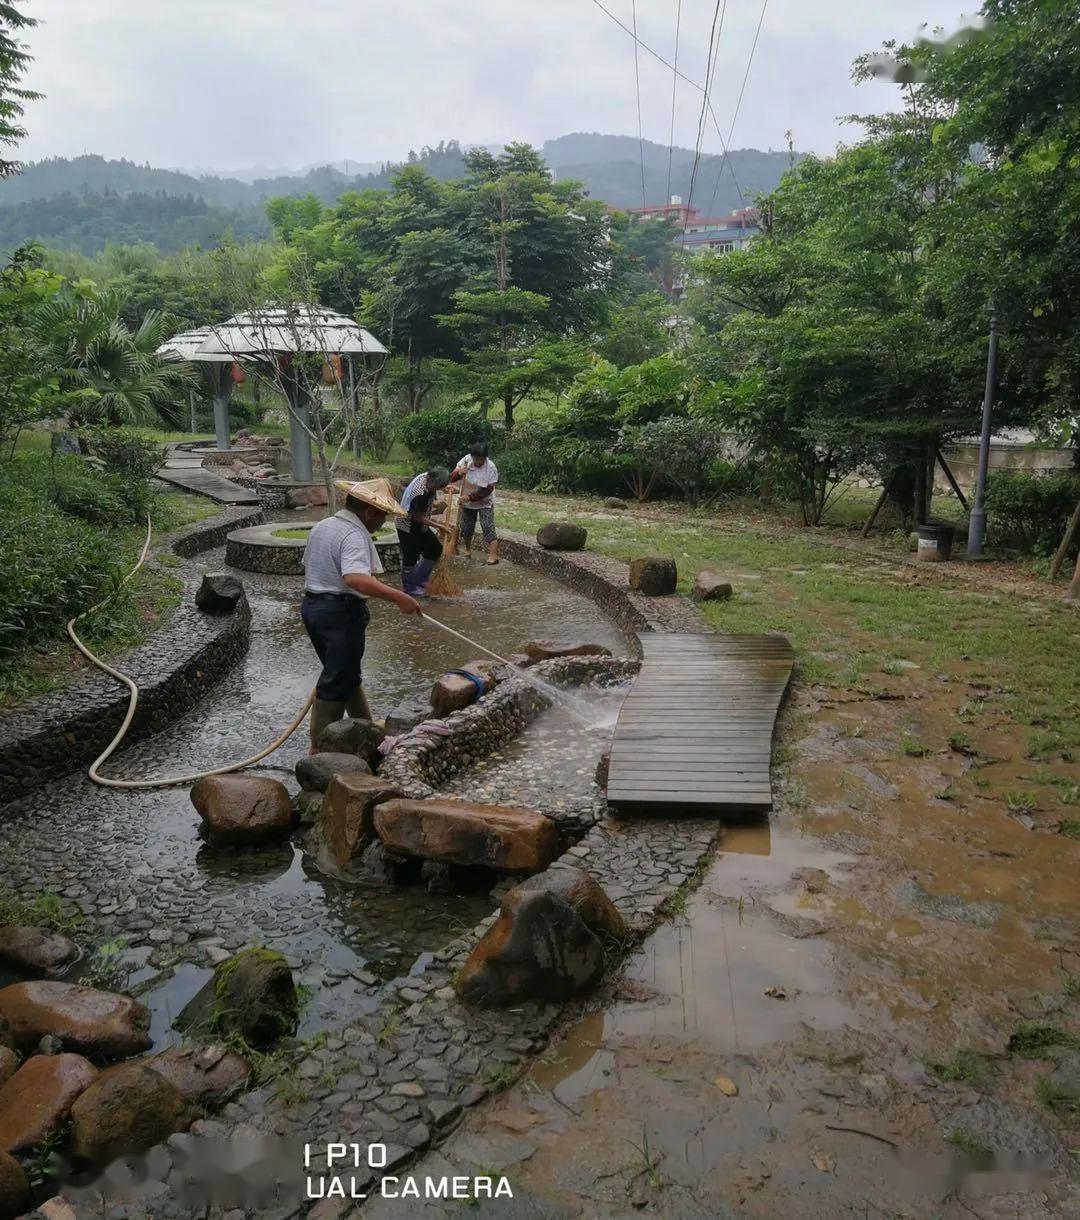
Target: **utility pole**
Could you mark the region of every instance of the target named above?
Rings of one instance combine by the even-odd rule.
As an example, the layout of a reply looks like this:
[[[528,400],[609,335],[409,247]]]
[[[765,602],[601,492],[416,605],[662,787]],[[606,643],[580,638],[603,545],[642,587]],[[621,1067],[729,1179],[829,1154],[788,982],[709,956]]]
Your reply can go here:
[[[998,336],[998,325],[996,316],[991,316],[990,331],[977,478],[974,502],[970,518],[967,552],[968,559],[981,557],[985,534],[986,518],[984,501],[988,469],[992,413],[996,375]]]

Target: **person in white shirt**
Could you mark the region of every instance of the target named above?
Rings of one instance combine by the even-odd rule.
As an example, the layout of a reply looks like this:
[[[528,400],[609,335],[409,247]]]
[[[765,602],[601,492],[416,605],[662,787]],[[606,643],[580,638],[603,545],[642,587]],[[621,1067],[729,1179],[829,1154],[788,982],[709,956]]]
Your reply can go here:
[[[313,526],[304,552],[305,592],[301,607],[302,620],[323,668],[318,681],[310,724],[313,753],[324,727],[348,714],[356,718],[372,719],[372,712],[362,685],[362,663],[370,614],[366,599],[373,597],[394,602],[403,613],[422,613],[420,605],[412,596],[377,579],[383,568],[372,536],[390,516],[404,516],[386,479],[375,479],[361,482],[335,481],[335,487],[346,495],[344,508]]]
[[[487,550],[487,564],[498,564],[498,545],[494,516],[495,497],[494,489],[499,477],[495,463],[490,459],[488,445],[482,441],[471,445],[469,454],[461,459],[451,476],[451,482],[463,481],[460,504],[461,520],[459,536],[466,555],[471,555],[472,541],[478,521]]]

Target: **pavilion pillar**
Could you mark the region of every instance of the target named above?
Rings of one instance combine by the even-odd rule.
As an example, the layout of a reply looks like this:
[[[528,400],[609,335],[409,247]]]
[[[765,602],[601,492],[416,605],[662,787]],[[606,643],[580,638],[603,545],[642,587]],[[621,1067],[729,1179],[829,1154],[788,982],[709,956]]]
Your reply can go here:
[[[302,483],[311,483],[313,475],[311,440],[307,429],[310,425],[310,410],[302,387],[293,382],[295,389],[295,400],[290,404],[289,417],[291,461],[291,471],[294,481]]]
[[[213,400],[213,408],[217,450],[229,450],[231,446],[228,409],[229,398],[227,394],[215,393]]]

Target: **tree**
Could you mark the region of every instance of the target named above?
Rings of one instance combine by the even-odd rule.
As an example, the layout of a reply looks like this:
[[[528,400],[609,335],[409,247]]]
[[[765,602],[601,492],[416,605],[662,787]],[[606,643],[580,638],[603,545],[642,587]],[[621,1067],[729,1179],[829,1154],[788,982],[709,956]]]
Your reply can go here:
[[[36,20],[23,15],[14,4],[0,0],[0,144],[10,147],[15,145],[27,134],[20,121],[24,113],[25,103],[39,99],[40,94],[20,87],[19,82],[31,61],[26,45],[18,39],[18,32],[36,27]],[[8,177],[18,172],[19,162],[0,159],[0,177]]]
[[[33,246],[17,250],[0,273],[0,454],[9,454],[23,426],[42,417],[47,405],[59,390],[54,371],[43,361],[32,340],[30,323],[36,311],[60,291],[62,278],[42,268],[40,250]]]
[[[412,411],[421,410],[424,398],[435,381],[425,374],[425,363],[434,357],[458,350],[459,346],[451,329],[446,326],[443,316],[453,308],[456,296],[468,273],[468,253],[460,237],[448,229],[441,228],[407,232],[396,241],[393,252],[380,273],[378,287],[364,293],[360,312],[363,321],[383,336],[388,346],[404,353],[407,364],[408,407]]]
[[[91,287],[75,287],[38,307],[28,325],[40,361],[55,372],[57,391],[47,406],[53,413],[67,414],[79,422],[128,425],[153,423],[169,415],[193,380],[184,367],[163,361],[154,353],[170,336],[172,330],[164,316],[151,310],[133,331],[120,318],[121,300],[115,292],[95,293]]]
[[[601,206],[585,198],[578,182],[552,183],[538,154],[527,145],[511,144],[498,159],[483,151],[467,157],[469,171],[455,204],[462,209],[461,233],[480,254],[480,263],[467,288],[455,294],[455,310],[441,320],[461,337],[473,396],[479,402],[502,402],[507,434],[513,429],[515,408],[526,395],[537,390],[561,391],[582,364],[578,348],[563,341],[588,332],[603,315],[609,270],[605,257],[605,225]]]
[[[672,314],[672,306],[664,296],[657,292],[650,292],[613,309],[596,346],[599,355],[618,367],[640,364],[667,351],[671,345],[671,332],[668,324]]]

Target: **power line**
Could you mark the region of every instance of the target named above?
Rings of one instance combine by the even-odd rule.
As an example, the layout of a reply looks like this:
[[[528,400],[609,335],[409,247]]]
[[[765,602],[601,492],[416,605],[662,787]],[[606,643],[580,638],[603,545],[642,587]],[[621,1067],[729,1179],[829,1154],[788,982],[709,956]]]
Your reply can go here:
[[[724,145],[723,158],[719,167],[710,202],[710,210],[715,199],[723,169],[724,161],[729,161],[728,150],[743,101],[751,69],[761,32],[769,0],[763,0],[761,11],[747,63],[739,94],[730,125],[727,140]],[[740,190],[740,199],[745,203]]]
[[[627,34],[634,38],[641,50],[645,51],[681,80],[699,92],[706,93],[703,86],[680,70],[648,44],[635,36],[634,31],[628,26],[600,0],[591,0],[601,11]],[[714,110],[711,100],[707,98],[708,104],[708,112],[725,153],[727,152],[727,145]],[[745,199],[732,162],[728,158],[727,163],[740,198],[745,205]]]
[[[709,96],[712,74],[714,67],[713,57],[716,45],[717,26],[722,2],[726,14],[726,0],[716,0],[711,24],[707,57],[705,69],[705,82],[696,138],[694,159],[692,167],[686,207],[688,216],[692,201],[701,154],[701,147],[704,139],[705,119],[709,102]],[[685,233],[686,224],[685,219],[683,228]]]
[[[636,0],[632,0],[632,15],[633,27],[632,36],[634,40],[634,67],[636,98],[636,103],[642,195],[642,208],[647,207],[645,164],[642,117],[640,77],[639,70],[639,41],[637,35]]]
[[[681,16],[682,0],[677,0],[677,10],[674,52],[674,62],[672,70],[672,91],[667,173],[667,179],[665,201],[670,201],[671,193],[672,166],[678,73],[678,59],[681,24]]]

